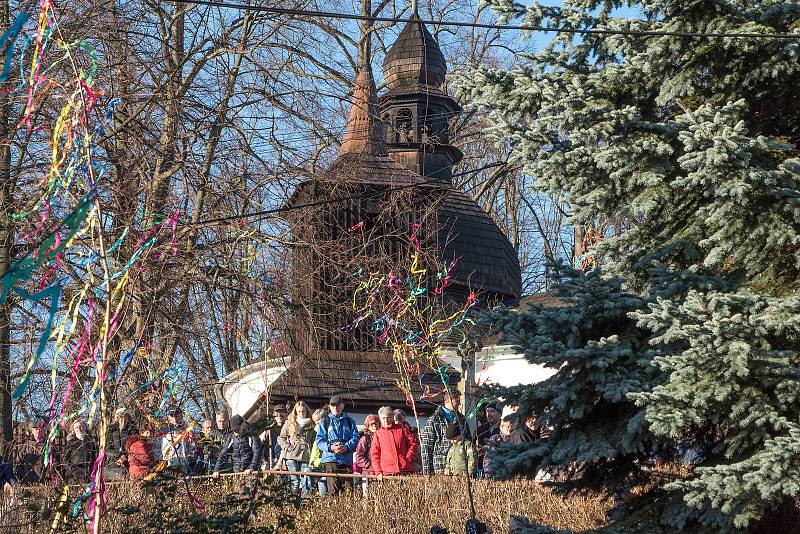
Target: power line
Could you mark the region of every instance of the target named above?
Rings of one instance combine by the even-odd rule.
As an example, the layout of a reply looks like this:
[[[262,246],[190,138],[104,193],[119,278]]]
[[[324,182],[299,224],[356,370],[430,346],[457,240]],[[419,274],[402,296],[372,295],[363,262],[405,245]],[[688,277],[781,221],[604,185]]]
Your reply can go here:
[[[257,218],[256,221],[271,218],[271,216],[296,210],[316,207],[359,199],[369,199],[382,196],[388,193],[405,190],[411,188],[431,186],[439,186],[443,189],[448,189],[448,185],[440,179],[426,180],[415,183],[379,189],[371,193],[366,194],[362,193],[344,197],[336,197],[320,201],[305,204],[284,206],[284,207],[261,210],[240,215],[220,217],[211,219],[200,220],[195,223],[189,222],[184,226],[199,226],[217,224],[234,220]],[[454,178],[468,173],[458,173],[448,178]],[[449,187],[455,191],[456,187]]]
[[[800,34],[791,34],[781,33],[765,34],[741,32],[716,32],[706,33],[671,31],[609,29],[564,27],[556,28],[533,25],[516,25],[473,22],[423,20],[419,19],[407,19],[396,17],[368,16],[335,12],[259,6],[213,0],[170,0],[176,3],[255,11],[279,15],[326,18],[361,21],[407,23],[412,22],[435,26],[445,26],[503,30],[534,31],[559,34],[566,33],[588,35],[621,35],[651,37],[671,36],[669,37],[733,38],[778,39],[800,39]]]
[[[297,205],[292,205],[246,213],[245,214],[201,220],[194,223],[190,221],[183,225],[186,227],[214,225],[230,221],[256,218],[254,222],[270,218],[280,218],[272,216],[296,210],[317,207],[353,200],[363,199],[367,200],[393,192],[405,190],[411,188],[431,186],[438,186],[442,189],[448,189],[447,185],[451,185],[450,189],[457,190],[451,184],[447,184],[440,179],[426,180],[415,183],[378,189],[371,193],[366,194],[362,193],[344,197],[336,197],[316,202]],[[63,227],[63,221],[61,221],[49,235],[59,232]],[[17,264],[27,258],[34,249],[30,249],[21,259],[12,263]],[[12,265],[0,278],[4,277],[14,269]],[[450,179],[469,173],[458,173],[449,177]],[[79,209],[82,204],[73,209],[70,216]]]
[[[307,133],[267,134],[262,135],[250,143],[253,145],[260,145],[271,144],[272,141],[289,144],[295,141],[308,141],[312,134]],[[448,111],[446,112],[441,112],[425,114],[424,117],[431,120],[452,117],[458,114]],[[329,132],[336,134],[344,134],[346,130],[346,126],[342,127],[337,126],[328,129]],[[384,117],[367,112],[371,116],[381,121],[387,128],[391,128],[391,125],[387,124]],[[292,148],[303,147],[309,147],[313,148],[318,146],[315,142],[308,143],[290,147]],[[266,128],[254,128],[254,130],[262,131]],[[350,102],[347,98],[342,98],[343,101]]]
[[[460,190],[451,183],[444,182],[440,179],[428,179],[424,176],[409,169],[404,171],[419,178],[421,182],[378,189],[371,193],[366,194],[362,193],[345,197],[336,197],[316,202],[299,205],[292,205],[252,212],[239,215],[228,216],[185,223],[184,227],[204,227],[234,220],[239,220],[255,218],[252,222],[256,222],[270,218],[280,218],[272,216],[300,209],[310,208],[360,199],[370,199],[384,195],[388,193],[405,190],[411,188],[431,186],[438,186],[443,189],[447,189],[448,184],[453,191]],[[447,176],[448,180],[462,176],[472,174],[477,171],[473,169]],[[62,229],[64,221],[60,221],[49,235],[53,235]],[[16,264],[30,256],[31,252],[36,249],[30,249],[21,259],[14,262]],[[72,211],[64,220],[66,220],[80,208],[82,204],[75,207]],[[4,277],[11,271],[13,267],[2,274],[0,278]],[[475,188],[477,184],[466,190],[469,191]]]

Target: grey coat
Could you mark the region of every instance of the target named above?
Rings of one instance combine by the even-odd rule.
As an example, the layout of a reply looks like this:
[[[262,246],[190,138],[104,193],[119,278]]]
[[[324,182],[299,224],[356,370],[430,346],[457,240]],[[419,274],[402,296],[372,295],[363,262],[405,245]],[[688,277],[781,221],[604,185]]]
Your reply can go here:
[[[295,434],[289,435],[289,422],[287,421],[282,428],[277,441],[280,446],[283,459],[298,461],[302,463],[308,463],[316,435],[313,423],[310,419],[303,425],[298,425]]]

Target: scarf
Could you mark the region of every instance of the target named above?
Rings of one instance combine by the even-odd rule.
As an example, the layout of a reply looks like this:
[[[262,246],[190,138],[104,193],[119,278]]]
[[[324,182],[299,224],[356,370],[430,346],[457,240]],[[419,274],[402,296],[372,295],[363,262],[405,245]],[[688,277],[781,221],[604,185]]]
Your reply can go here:
[[[451,410],[447,408],[444,406],[442,406],[442,409],[445,416],[448,422],[449,423],[453,423],[455,420],[455,413]]]
[[[305,417],[296,417],[296,427],[299,429],[307,425],[311,420],[311,418]]]

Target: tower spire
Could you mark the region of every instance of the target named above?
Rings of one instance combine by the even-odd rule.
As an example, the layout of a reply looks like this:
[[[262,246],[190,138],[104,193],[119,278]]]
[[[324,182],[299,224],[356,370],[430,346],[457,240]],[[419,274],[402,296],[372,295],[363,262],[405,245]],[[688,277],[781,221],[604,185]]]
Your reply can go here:
[[[353,93],[352,104],[346,127],[343,141],[339,151],[339,156],[346,154],[356,154],[389,155],[384,139],[383,128],[380,118],[375,84],[371,68],[371,22],[368,18],[361,23],[361,33],[358,52],[359,70],[356,77]],[[361,7],[362,15],[369,17],[371,13],[371,0],[362,0]]]
[[[452,166],[463,158],[462,152],[450,144],[450,131],[449,120],[460,112],[457,102],[442,90],[447,70],[446,61],[435,39],[415,13],[409,20],[387,53],[383,62],[384,78],[388,91],[380,98],[381,116],[386,122],[386,138],[391,157],[413,171],[445,183],[451,183]]]
[[[345,154],[357,154],[388,155],[383,133],[383,126],[380,119],[375,85],[370,65],[366,64],[361,66],[356,78],[351,107],[343,140],[339,152],[340,157]]]

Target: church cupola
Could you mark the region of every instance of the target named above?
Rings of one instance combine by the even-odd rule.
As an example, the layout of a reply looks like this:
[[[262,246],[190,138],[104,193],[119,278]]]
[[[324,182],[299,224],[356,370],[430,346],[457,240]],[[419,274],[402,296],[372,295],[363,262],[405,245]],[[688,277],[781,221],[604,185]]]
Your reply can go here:
[[[379,98],[386,135],[386,143],[393,159],[411,170],[424,176],[450,183],[452,166],[463,158],[463,153],[450,144],[450,120],[461,111],[457,103],[441,89],[447,71],[446,62],[437,42],[416,14],[407,23],[386,55],[383,65],[383,72],[388,91]]]
[[[427,85],[436,88],[440,88],[444,81],[447,70],[445,59],[436,41],[416,14],[410,19],[385,57],[383,66],[386,85],[392,90],[405,86]]]

